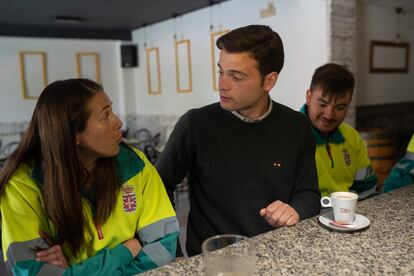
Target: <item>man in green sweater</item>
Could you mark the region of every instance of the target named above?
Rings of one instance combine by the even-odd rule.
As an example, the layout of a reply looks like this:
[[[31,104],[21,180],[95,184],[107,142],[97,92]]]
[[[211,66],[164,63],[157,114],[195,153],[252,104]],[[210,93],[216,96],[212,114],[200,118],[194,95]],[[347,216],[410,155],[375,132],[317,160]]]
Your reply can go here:
[[[190,195],[190,209],[187,232],[187,251],[190,256],[200,253],[202,242],[209,237],[218,234],[232,233],[252,236],[271,230],[276,227],[291,226],[304,219],[317,215],[320,210],[320,198],[315,163],[315,146],[310,127],[305,116],[271,100],[268,93],[275,85],[284,62],[283,44],[278,34],[268,27],[259,25],[250,25],[232,31],[220,37],[215,44],[221,50],[218,64],[220,102],[189,111],[180,118],[173,131],[156,166],[171,198],[176,187],[188,173],[189,177]]]

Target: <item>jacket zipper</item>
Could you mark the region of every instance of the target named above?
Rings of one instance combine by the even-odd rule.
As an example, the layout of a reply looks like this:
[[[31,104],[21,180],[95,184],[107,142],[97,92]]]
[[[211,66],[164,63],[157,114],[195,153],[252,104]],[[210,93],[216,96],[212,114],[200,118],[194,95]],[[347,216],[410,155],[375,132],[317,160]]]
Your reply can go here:
[[[334,168],[334,163],[331,152],[331,148],[329,143],[329,139],[328,138],[326,145],[326,149],[329,157],[331,161],[331,168]]]

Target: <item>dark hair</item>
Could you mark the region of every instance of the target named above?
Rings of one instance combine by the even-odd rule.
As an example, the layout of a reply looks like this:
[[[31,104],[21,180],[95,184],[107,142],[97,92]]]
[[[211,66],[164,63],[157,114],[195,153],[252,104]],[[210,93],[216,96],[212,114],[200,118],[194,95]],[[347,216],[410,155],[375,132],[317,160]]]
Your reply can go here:
[[[333,95],[337,96],[339,95],[343,95],[349,92],[353,94],[355,84],[355,80],[353,74],[349,70],[342,66],[337,64],[332,63],[328,63],[316,69],[313,75],[310,87],[311,92],[312,91],[320,87],[323,95]]]
[[[253,59],[257,61],[259,71],[263,78],[268,74],[272,72],[280,73],[283,67],[284,61],[284,55],[283,44],[280,36],[269,27],[262,25],[250,25],[233,30],[217,39],[216,45],[220,50],[224,50],[231,53],[235,53],[248,52]]]
[[[85,184],[89,182],[96,196],[96,211],[94,215],[95,222],[100,224],[106,221],[115,205],[116,199],[118,178],[116,168],[115,157],[98,159],[94,175],[91,178],[81,161],[76,144],[76,134],[84,130],[91,111],[86,107],[93,96],[103,90],[102,86],[92,81],[85,79],[70,79],[57,81],[47,86],[40,95],[28,127],[17,150],[10,156],[0,174],[0,191],[3,191],[5,186],[12,175],[22,162],[35,162],[41,165],[41,172],[44,180],[41,186],[45,204],[45,212],[56,228],[56,236],[54,240],[58,245],[66,242],[75,257],[85,243],[84,236],[84,228],[86,224],[81,194],[85,191]]]

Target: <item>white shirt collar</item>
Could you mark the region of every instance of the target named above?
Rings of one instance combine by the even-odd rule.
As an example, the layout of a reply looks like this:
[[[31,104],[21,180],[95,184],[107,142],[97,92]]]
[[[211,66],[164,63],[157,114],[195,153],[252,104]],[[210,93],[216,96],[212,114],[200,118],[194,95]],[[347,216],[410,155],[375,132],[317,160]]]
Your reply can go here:
[[[261,116],[259,118],[253,119],[248,118],[244,116],[237,111],[231,111],[231,113],[241,120],[248,123],[257,123],[264,119],[265,118],[271,113],[273,106],[273,102],[269,96],[269,103],[268,110]]]

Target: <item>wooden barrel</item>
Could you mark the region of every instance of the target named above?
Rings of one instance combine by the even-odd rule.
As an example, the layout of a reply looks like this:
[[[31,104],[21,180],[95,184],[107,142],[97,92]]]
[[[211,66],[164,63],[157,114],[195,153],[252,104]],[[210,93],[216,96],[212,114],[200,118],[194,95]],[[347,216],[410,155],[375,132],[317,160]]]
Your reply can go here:
[[[374,129],[372,130],[360,132],[361,136],[365,141],[367,145],[367,149],[369,158],[370,158],[372,167],[378,177],[378,181],[377,190],[381,189],[384,181],[388,176],[393,167],[398,160],[399,154],[399,149],[397,141],[397,137],[395,133],[382,129]]]

